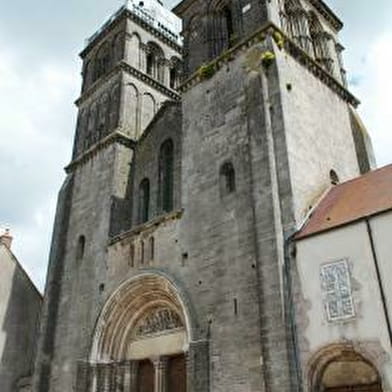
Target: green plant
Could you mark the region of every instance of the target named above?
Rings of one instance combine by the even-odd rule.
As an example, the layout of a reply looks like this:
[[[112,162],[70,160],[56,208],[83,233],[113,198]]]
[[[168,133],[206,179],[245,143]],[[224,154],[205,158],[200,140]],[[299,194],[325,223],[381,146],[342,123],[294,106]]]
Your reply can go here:
[[[200,67],[198,71],[198,75],[199,75],[201,79],[208,79],[212,77],[215,73],[216,72],[215,65],[212,63],[208,64],[205,64]]]
[[[258,35],[258,40],[261,42],[265,41],[266,37],[266,34],[263,32]]]
[[[261,57],[261,61],[264,66],[267,67],[271,65],[275,59],[276,58],[275,54],[270,51],[265,51],[267,52],[262,53]]]
[[[273,38],[279,49],[282,49],[284,46],[284,38],[282,34],[278,31],[275,31],[273,34]]]
[[[238,34],[232,34],[230,37],[230,46],[236,45],[234,44],[238,41],[239,37]]]

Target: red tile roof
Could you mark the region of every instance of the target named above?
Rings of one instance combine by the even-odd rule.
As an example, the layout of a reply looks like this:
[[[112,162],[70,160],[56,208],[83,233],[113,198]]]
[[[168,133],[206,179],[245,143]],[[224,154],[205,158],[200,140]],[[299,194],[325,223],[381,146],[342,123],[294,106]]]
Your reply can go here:
[[[338,185],[331,189],[316,208],[304,226],[297,234],[294,238],[299,239],[349,223],[387,210],[392,209],[392,164],[373,171],[354,179]]]

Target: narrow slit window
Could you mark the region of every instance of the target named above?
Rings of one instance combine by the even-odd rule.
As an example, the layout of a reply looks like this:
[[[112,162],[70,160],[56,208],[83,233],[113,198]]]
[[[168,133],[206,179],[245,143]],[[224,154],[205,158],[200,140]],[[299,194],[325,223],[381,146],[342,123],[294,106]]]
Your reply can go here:
[[[83,235],[79,237],[77,246],[76,255],[76,259],[79,261],[83,259],[84,258],[85,248],[85,243],[86,241],[84,236]]]
[[[144,179],[141,183],[139,189],[139,223],[141,224],[147,222],[149,219],[149,215],[150,193],[150,183],[148,179]]]
[[[159,194],[160,210],[163,212],[168,212],[172,211],[173,207],[173,200],[174,162],[174,147],[171,138],[163,143],[160,150],[159,167]]]
[[[177,73],[175,68],[171,68],[170,71],[170,88],[174,89],[175,87],[176,89],[176,85]]]
[[[148,75],[153,76],[154,68],[154,55],[152,53],[148,53],[146,59],[146,70]]]
[[[234,29],[233,18],[231,10],[227,5],[223,10],[223,14],[225,22],[229,46],[232,46],[234,43],[234,36],[235,38]]]
[[[154,237],[151,237],[149,240],[150,256],[149,254],[150,258],[149,256],[150,261],[153,261],[155,257],[155,242]]]
[[[226,163],[222,165],[220,172],[220,178],[222,194],[224,195],[234,193],[236,190],[236,180],[235,171],[232,163],[230,162],[226,162]]]

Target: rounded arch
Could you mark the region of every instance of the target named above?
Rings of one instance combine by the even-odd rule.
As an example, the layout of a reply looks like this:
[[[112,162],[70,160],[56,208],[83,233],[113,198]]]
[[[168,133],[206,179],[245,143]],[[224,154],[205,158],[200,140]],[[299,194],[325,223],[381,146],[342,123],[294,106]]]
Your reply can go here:
[[[137,69],[141,68],[140,50],[141,44],[141,39],[140,35],[136,32],[133,32],[127,40],[126,46],[127,46],[126,54],[127,56],[127,62]]]
[[[238,29],[235,23],[236,18],[235,9],[232,2],[227,0],[211,0],[208,5],[208,12],[211,26],[212,26],[209,33],[212,44],[211,51],[213,57],[218,56],[223,50],[233,46],[238,39]]]
[[[160,45],[153,41],[149,41],[146,46],[146,73],[152,77],[156,79],[162,83],[164,83],[164,76],[165,56],[164,52]]]
[[[112,88],[110,92],[110,97],[109,114],[108,119],[109,117],[109,129],[112,130],[118,127],[119,120],[120,104],[121,85],[118,81]]]
[[[101,45],[98,49],[95,56],[94,67],[94,81],[104,75],[108,72],[110,68],[111,52],[111,43],[107,41],[102,44]]]
[[[98,133],[100,138],[106,135],[107,131],[109,127],[109,105],[110,99],[109,94],[106,92],[100,96],[99,101],[99,114],[98,129]]]
[[[180,81],[181,65],[181,61],[179,57],[173,56],[172,56],[169,62],[170,69],[169,70],[169,86],[174,89],[178,87]]]
[[[145,92],[142,97],[141,112],[141,132],[143,133],[146,128],[153,118],[155,114],[156,110],[156,101],[153,95],[147,92]]]
[[[176,283],[166,275],[157,271],[153,272],[145,272],[126,281],[119,286],[106,302],[97,322],[93,339],[90,360],[94,362],[126,360],[132,355],[132,342],[136,340],[140,341],[140,334],[147,336],[154,336],[155,329],[153,319],[158,315],[161,321],[166,320],[166,327],[160,321],[158,329],[164,329],[166,334],[183,332],[184,336],[182,351],[186,351],[193,332],[186,298]]]
[[[124,40],[125,36],[123,32],[118,32],[115,36],[112,43],[112,56],[115,63],[122,60],[124,56]]]
[[[310,36],[313,47],[314,57],[317,62],[328,71],[332,73],[333,67],[333,61],[331,51],[329,46],[329,42],[332,38],[330,34],[325,31],[321,23],[319,18],[314,11],[310,11],[308,15],[309,31]]]
[[[361,391],[372,392],[382,392],[382,382],[380,374],[372,359],[366,354],[357,350],[351,344],[334,344],[323,348],[316,353],[310,361],[309,372],[309,379],[310,391],[337,392]]]
[[[135,84],[129,82],[124,85],[124,105],[127,109],[128,113],[125,119],[127,127],[129,128],[129,134],[133,137],[137,137],[139,132],[138,130],[140,106],[139,97],[139,91]]]
[[[284,0],[282,4],[281,11],[281,22],[283,28],[290,38],[294,40],[302,49],[309,53],[311,50],[310,38],[309,34],[308,17],[307,12],[300,1],[301,0]]]

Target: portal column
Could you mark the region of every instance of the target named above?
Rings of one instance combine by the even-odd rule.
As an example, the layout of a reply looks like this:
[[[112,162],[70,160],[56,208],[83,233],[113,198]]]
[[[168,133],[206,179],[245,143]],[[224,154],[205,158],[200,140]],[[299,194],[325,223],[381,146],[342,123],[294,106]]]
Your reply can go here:
[[[167,371],[168,361],[167,357],[160,357],[153,360],[152,361],[154,365],[155,374],[154,385],[154,392],[166,392],[167,390]]]

